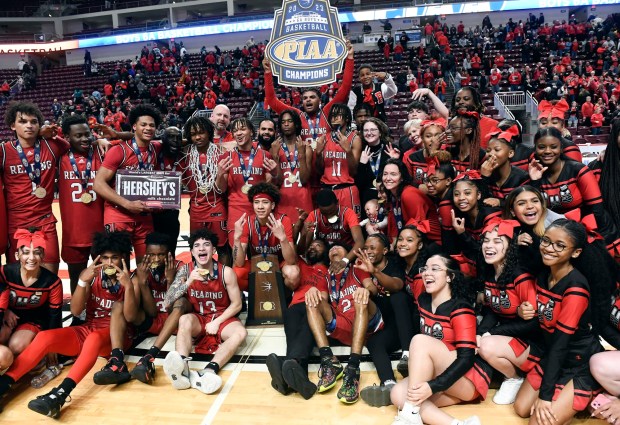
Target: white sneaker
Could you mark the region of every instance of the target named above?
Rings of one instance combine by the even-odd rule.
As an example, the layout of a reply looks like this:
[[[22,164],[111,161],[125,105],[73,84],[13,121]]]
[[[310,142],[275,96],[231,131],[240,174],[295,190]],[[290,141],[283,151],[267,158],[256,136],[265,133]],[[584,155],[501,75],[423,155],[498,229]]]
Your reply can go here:
[[[163,368],[166,375],[167,375],[175,389],[180,390],[189,389],[191,385],[189,378],[189,369],[188,362],[189,358],[183,359],[179,353],[171,350],[165,358]]]
[[[423,425],[421,417],[419,413],[414,414],[408,413],[403,413],[403,411],[399,410],[398,413],[393,422],[392,425]]]
[[[523,378],[505,378],[500,387],[497,391],[493,398],[493,403],[500,405],[508,405],[514,403],[518,392],[524,380]]]
[[[191,387],[200,391],[206,394],[211,394],[217,391],[222,385],[222,380],[220,376],[208,370],[199,371],[189,371],[189,379]]]
[[[481,425],[481,423],[478,417],[476,416],[471,416],[473,417],[466,418],[463,422],[464,425]]]

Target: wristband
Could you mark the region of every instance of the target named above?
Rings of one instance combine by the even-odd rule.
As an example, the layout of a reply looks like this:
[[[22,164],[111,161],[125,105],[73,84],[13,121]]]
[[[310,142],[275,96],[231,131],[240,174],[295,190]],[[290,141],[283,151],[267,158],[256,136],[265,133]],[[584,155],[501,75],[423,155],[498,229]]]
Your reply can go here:
[[[83,281],[80,278],[77,283],[78,285],[79,286],[85,288],[87,285],[87,283]]]
[[[349,264],[350,262],[350,261],[347,257],[343,257],[341,261],[346,262],[344,263]]]

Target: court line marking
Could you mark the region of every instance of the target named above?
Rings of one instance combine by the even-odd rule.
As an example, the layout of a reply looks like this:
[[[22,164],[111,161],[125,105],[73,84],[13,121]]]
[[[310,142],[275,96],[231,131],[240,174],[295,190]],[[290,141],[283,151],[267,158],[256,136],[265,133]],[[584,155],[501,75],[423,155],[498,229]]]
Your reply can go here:
[[[245,361],[242,358],[237,364],[231,375],[220,392],[200,425],[208,425],[212,423],[240,374],[251,354],[265,330],[261,329],[260,333],[256,336],[252,342],[247,348],[243,354]]]

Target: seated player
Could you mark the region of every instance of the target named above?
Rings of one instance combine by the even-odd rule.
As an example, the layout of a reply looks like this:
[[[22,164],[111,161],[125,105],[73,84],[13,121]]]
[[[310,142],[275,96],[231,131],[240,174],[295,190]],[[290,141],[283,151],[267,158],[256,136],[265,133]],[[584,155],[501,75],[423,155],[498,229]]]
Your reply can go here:
[[[270,183],[262,182],[255,185],[249,190],[248,197],[255,213],[249,216],[245,213],[235,222],[233,256],[234,270],[242,290],[248,290],[248,277],[250,270],[250,265],[246,258],[250,259],[258,254],[264,257],[269,254],[278,255],[285,284],[290,287],[299,284],[299,271],[293,239],[293,229],[290,219],[284,214],[275,212],[280,199],[280,193],[276,187]]]
[[[337,395],[340,401],[347,404],[355,403],[359,398],[360,363],[362,350],[366,336],[374,333],[383,327],[383,319],[380,311],[370,298],[371,294],[376,295],[378,291],[369,274],[348,263],[343,271],[337,274],[330,273],[329,292],[324,292],[315,287],[309,289],[306,295],[306,306],[309,324],[319,350],[321,361],[319,372],[318,392],[326,392],[335,386],[338,379],[344,376],[343,383]],[[346,370],[333,353],[328,344],[328,335],[351,347],[351,354]],[[341,261],[349,250],[341,245],[333,245],[329,251],[330,265]]]
[[[321,292],[327,292],[328,278],[327,266],[329,262],[327,243],[321,239],[315,239],[307,249],[305,258],[299,256],[300,278],[299,285],[287,287],[293,291],[293,298],[288,308],[283,312],[284,328],[287,346],[286,356],[282,358],[273,353],[267,356],[266,364],[272,379],[271,383],[272,387],[282,394],[287,395],[292,391],[298,392],[306,399],[310,399],[316,392],[317,386],[308,379],[308,358],[315,344],[308,322],[305,301],[307,292],[312,288],[316,288]]]
[[[189,306],[181,304],[175,306],[169,315],[165,308],[164,299],[168,289],[182,263],[175,260],[169,248],[170,242],[169,236],[161,233],[152,233],[146,236],[146,254],[132,278],[133,290],[126,293],[123,302],[116,302],[112,310],[110,333],[112,350],[107,364],[94,375],[94,383],[100,385],[121,384],[127,382],[133,377],[144,383],[151,384],[155,374],[154,360],[160,350],[177,328],[179,319],[182,314],[190,310]],[[128,323],[134,325],[137,334],[149,333],[159,335],[145,356],[141,358],[130,373],[124,361],[123,343],[127,332]]]
[[[0,272],[0,372],[5,370],[12,364],[15,357],[25,350],[40,331],[62,327],[62,284],[59,278],[47,269],[42,267],[46,245],[45,235],[39,231],[32,233],[28,230],[20,229],[13,235],[18,247],[15,256],[18,262],[1,266]]]
[[[351,246],[352,244],[352,249],[336,263],[334,262],[330,263],[330,272],[336,273],[340,273],[350,261],[357,259],[355,252],[364,245],[364,239],[361,227],[357,216],[353,210],[347,207],[340,206],[337,198],[334,192],[329,189],[322,189],[317,193],[316,200],[318,208],[311,212],[306,219],[299,238],[298,247],[300,253],[303,253],[315,234],[317,238],[325,239],[330,244],[338,243]]]
[[[48,393],[29,402],[28,407],[35,412],[55,418],[59,417],[61,409],[72,391],[96,363],[98,356],[106,356],[110,351],[110,316],[113,304],[117,301],[122,301],[126,288],[131,288],[131,278],[127,266],[132,247],[130,234],[124,232],[96,233],[93,242],[93,253],[97,256],[92,264],[82,272],[71,301],[71,314],[78,315],[86,308],[86,322],[81,325],[43,331],[38,334],[32,342],[21,354],[5,374],[0,377],[0,397],[6,394],[14,383],[31,370],[49,353],[56,353],[77,358],[67,376],[58,387],[54,388]]]
[[[241,310],[241,296],[236,277],[232,269],[212,259],[218,242],[216,235],[206,229],[201,228],[191,234],[189,240],[193,261],[181,267],[166,296],[166,305],[170,305],[184,295],[195,310],[180,317],[176,341],[176,351],[171,351],[164,360],[164,371],[177,390],[194,388],[209,395],[221,388],[222,380],[218,375],[219,369],[228,362],[245,339],[247,332],[243,325],[236,316]],[[192,338],[195,343],[195,351],[199,353],[215,354],[203,371],[189,371],[188,358],[192,345]]]

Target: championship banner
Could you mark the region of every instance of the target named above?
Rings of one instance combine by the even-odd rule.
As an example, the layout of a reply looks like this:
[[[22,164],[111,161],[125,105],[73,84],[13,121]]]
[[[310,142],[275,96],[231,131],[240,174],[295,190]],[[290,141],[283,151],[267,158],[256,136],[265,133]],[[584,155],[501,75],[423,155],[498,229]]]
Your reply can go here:
[[[281,9],[276,10],[270,41],[266,47],[265,54],[271,64],[273,75],[277,76],[280,84],[287,86],[302,87],[327,85],[336,81],[336,75],[342,72],[343,63],[348,53],[339,20],[337,8],[331,7],[328,0],[284,0]]]
[[[116,176],[116,190],[119,195],[130,201],[143,201],[150,207],[154,208],[169,209],[181,209],[181,173],[176,171],[167,172],[163,171],[129,170],[118,170]]]

